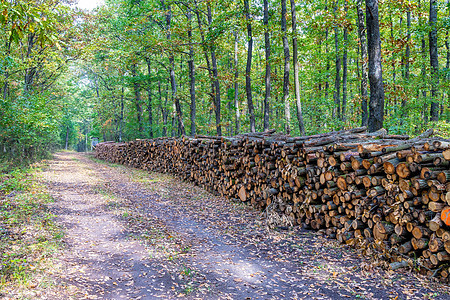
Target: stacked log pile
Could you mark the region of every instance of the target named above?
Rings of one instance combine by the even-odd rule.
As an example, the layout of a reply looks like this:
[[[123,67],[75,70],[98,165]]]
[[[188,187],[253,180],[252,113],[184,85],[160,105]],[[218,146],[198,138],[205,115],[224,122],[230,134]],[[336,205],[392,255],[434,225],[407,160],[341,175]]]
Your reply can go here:
[[[408,258],[415,258],[414,263],[418,264],[422,271],[446,281],[450,279],[450,228],[443,212],[447,212],[450,205],[450,141],[431,137],[431,130],[414,139],[399,135],[388,135],[384,129],[373,133],[367,133],[364,127],[298,138],[271,132],[242,134],[232,137],[217,137],[203,136],[176,138],[161,138],[149,140],[138,140],[126,143],[101,143],[97,145],[95,154],[98,158],[143,169],[173,174],[235,201],[247,202],[260,209],[266,211],[270,225],[279,226],[300,225],[317,230],[341,242],[357,246],[367,255],[381,254],[385,260],[393,262],[392,268],[405,265]]]

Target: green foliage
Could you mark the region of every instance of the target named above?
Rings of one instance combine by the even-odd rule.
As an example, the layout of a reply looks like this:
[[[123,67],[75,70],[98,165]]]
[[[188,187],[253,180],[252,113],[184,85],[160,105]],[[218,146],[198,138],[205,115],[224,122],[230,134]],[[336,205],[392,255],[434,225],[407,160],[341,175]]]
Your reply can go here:
[[[437,123],[433,124],[433,127],[437,130],[439,135],[444,138],[449,139],[450,139],[450,123],[442,120],[443,121],[438,121]],[[447,113],[447,119],[445,120],[449,120],[450,118],[450,117]]]
[[[27,97],[19,97],[12,101],[0,101],[0,106],[3,112],[3,117],[0,122],[0,143],[3,148],[2,150],[4,158],[17,160],[21,163],[38,159],[44,157],[47,151],[55,147],[56,140],[57,120],[57,111],[46,103],[46,98],[41,95],[34,95]]]
[[[0,87],[0,161],[10,161],[17,165],[24,165],[30,162],[46,157],[49,152],[60,146],[59,127],[62,117],[61,108],[64,103],[64,88],[59,79],[67,70],[68,59],[75,54],[76,48],[71,46],[74,41],[74,29],[70,27],[72,21],[75,16],[70,8],[64,4],[48,0],[38,1],[20,0],[22,1],[1,1],[0,6],[1,15],[0,20]]]
[[[17,169],[2,177],[2,182],[0,185],[0,190],[7,195],[14,191],[15,192],[21,192],[26,190],[26,188],[30,187],[29,175],[25,169],[25,171],[21,169]]]
[[[24,164],[43,157],[52,150],[66,147],[80,151],[88,150],[91,137],[119,141],[180,134],[175,99],[180,102],[181,118],[188,133],[191,123],[190,76],[188,62],[192,50],[195,75],[196,129],[199,134],[216,134],[214,93],[211,89],[212,49],[217,59],[217,73],[221,94],[221,123],[224,134],[234,135],[239,112],[240,133],[249,131],[248,105],[245,90],[245,72],[247,53],[247,23],[241,2],[225,0],[213,1],[109,0],[93,12],[76,12],[63,3],[47,0],[37,1],[0,1],[0,93],[0,162],[3,169],[10,169],[11,163]],[[338,129],[361,126],[361,55],[357,26],[356,2],[338,2],[336,9],[325,1],[296,1],[297,31],[300,78],[300,94],[307,135]],[[385,95],[385,126],[391,133],[417,135],[433,125],[445,133],[449,118],[450,85],[446,43],[449,39],[449,5],[440,5],[438,13],[439,100],[443,110],[437,125],[429,122],[431,76],[429,65],[428,35],[431,29],[428,23],[429,2],[415,0],[407,2],[379,1]],[[257,131],[262,130],[265,90],[265,65],[271,65],[270,127],[283,132],[285,120],[283,97],[283,69],[284,57],[280,24],[281,4],[272,0],[269,4],[269,19],[267,28],[270,33],[271,57],[266,61],[262,3],[249,1],[253,36],[253,55],[250,73]],[[335,57],[342,57],[346,48],[348,65],[347,100],[342,118],[333,117],[336,72]],[[294,92],[292,65],[291,61],[289,101],[290,106],[292,135],[299,135]],[[171,89],[170,70],[175,73],[176,91]],[[411,27],[406,23],[407,11],[411,11]],[[293,32],[287,31],[291,53]],[[289,6],[287,16],[288,28],[292,23]],[[343,30],[348,30],[348,41],[344,43]],[[237,59],[238,78],[235,78],[235,54]],[[335,27],[337,31],[338,48],[335,47]],[[410,52],[408,64],[406,50],[408,45]],[[237,39],[237,49],[235,53],[235,35]],[[235,83],[238,87],[235,100]],[[342,105],[342,81],[340,95]]]
[[[85,64],[91,71],[87,76],[99,92],[95,105],[96,117],[93,130],[107,140],[126,140],[150,136],[150,127],[157,136],[179,134],[169,77],[169,55],[173,53],[177,86],[177,96],[180,100],[185,127],[189,127],[190,104],[188,54],[192,45],[194,52],[197,115],[195,120],[199,133],[215,135],[215,117],[206,55],[211,65],[210,49],[214,49],[217,57],[222,98],[221,105],[222,115],[221,122],[227,134],[233,134],[236,110],[240,110],[242,131],[249,131],[244,72],[247,52],[246,21],[241,3],[226,0],[210,2],[192,1],[173,2],[156,0],[140,2],[125,0],[110,0],[96,12],[92,29],[102,42],[92,39]],[[351,2],[339,3],[336,12],[323,1],[297,2],[298,34],[302,105],[307,134],[359,126],[361,121],[361,62],[357,25],[356,4]],[[429,39],[428,8],[423,1],[399,2],[380,1],[381,30],[386,104],[385,126],[391,133],[415,135],[434,125],[427,121],[431,100],[429,96],[430,80],[429,68],[425,68],[424,78],[421,74],[423,66],[429,64],[427,43],[423,54],[421,38]],[[272,128],[284,131],[284,106],[282,99],[283,71],[282,67],[284,58],[281,39],[280,19],[281,7],[278,1],[269,1],[269,26],[271,45],[271,58],[267,62],[264,56],[264,27],[262,23],[262,6],[251,2],[251,8],[254,49],[251,75],[257,130],[263,130],[264,66],[270,62],[272,69],[272,87],[270,103],[270,123]],[[345,118],[333,118],[334,100],[335,55],[342,57],[344,46],[347,50],[348,66],[347,100]],[[440,43],[442,105],[448,107],[449,96],[444,43]],[[234,32],[238,33],[238,106],[234,102]],[[439,40],[445,39],[448,28],[448,7],[441,6],[439,12]],[[139,133],[138,108],[142,109],[141,122],[149,124],[147,93],[151,93],[153,124],[145,126],[145,132]],[[290,104],[292,117],[296,114],[293,90],[293,76],[291,71]],[[406,78],[406,45],[410,46],[409,79]],[[412,25],[407,29],[406,13],[410,9],[412,14]],[[335,50],[334,27],[339,29],[338,37],[339,49]],[[298,120],[292,118],[293,135],[298,134]],[[172,18],[169,28],[166,19],[169,5]],[[343,29],[348,29],[348,42],[344,45]],[[207,19],[208,4],[212,12],[211,21]],[[440,120],[448,120],[448,113],[444,111]],[[192,44],[189,43],[188,30],[192,29]],[[140,90],[140,99],[136,98],[135,86]],[[189,6],[192,17],[190,24],[187,17]],[[136,64],[136,74],[131,73],[132,64]],[[411,32],[411,41],[407,40],[407,31]],[[198,8],[200,18],[199,22],[196,12]],[[339,90],[341,101],[343,91]],[[289,11],[288,26],[291,21]]]
[[[45,192],[45,187],[37,182],[34,173],[36,169],[17,169],[9,174],[0,176],[0,291],[8,290],[21,285],[27,285],[28,281],[35,275],[37,270],[47,261],[58,247],[62,237],[61,230],[53,222],[53,216],[45,206],[53,199]]]

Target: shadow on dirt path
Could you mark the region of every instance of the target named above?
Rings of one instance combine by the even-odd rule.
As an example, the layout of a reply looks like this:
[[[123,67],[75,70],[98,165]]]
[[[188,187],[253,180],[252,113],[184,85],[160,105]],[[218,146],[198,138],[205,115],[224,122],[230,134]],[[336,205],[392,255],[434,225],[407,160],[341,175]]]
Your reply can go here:
[[[450,299],[447,286],[432,285],[418,276],[408,273],[386,271],[372,267],[369,261],[359,258],[354,251],[328,240],[313,232],[297,229],[281,232],[267,230],[259,212],[245,205],[231,202],[223,198],[211,195],[200,188],[165,175],[99,162],[86,155],[64,152],[55,155],[55,159],[42,174],[42,180],[48,184],[50,192],[56,200],[51,209],[66,230],[65,250],[57,260],[64,271],[54,275],[66,288],[67,293],[59,298],[110,299],[170,299],[177,298],[200,299],[347,299],[352,298],[375,299]]]

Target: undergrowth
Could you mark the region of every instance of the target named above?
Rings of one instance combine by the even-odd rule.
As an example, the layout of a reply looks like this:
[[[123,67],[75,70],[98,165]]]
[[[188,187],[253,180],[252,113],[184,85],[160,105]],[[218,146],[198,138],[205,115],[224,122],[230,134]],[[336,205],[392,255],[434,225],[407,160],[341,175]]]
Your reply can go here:
[[[35,165],[25,169],[17,169],[9,173],[0,175],[0,298],[8,294],[13,294],[17,291],[35,287],[38,275],[43,273],[49,258],[58,250],[62,236],[62,231],[53,221],[54,215],[50,213],[47,204],[53,201],[43,185],[38,182],[35,175],[38,169]]]

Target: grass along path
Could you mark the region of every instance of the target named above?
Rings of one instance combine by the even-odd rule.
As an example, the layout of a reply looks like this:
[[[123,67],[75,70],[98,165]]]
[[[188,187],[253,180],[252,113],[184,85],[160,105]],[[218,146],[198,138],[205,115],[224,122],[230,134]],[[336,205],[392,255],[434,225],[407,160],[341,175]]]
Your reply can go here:
[[[202,189],[169,176],[101,162],[83,154],[63,152],[55,155],[55,159],[39,175],[56,201],[48,206],[56,216],[55,223],[64,228],[64,248],[54,256],[47,271],[47,281],[56,283],[50,288],[41,284],[34,286],[32,299],[172,299],[176,298],[199,299],[347,299],[351,298],[374,299],[449,299],[449,290],[447,286],[432,284],[426,279],[406,271],[387,271],[375,266],[371,261],[359,257],[355,251],[324,238],[314,232],[297,229],[280,232],[267,229],[260,213],[248,206],[211,195]],[[10,292],[7,297],[16,298]]]
[[[55,296],[61,294],[59,288],[48,274],[54,266],[52,257],[61,250],[61,240],[63,236],[62,228],[54,222],[54,215],[49,211],[48,206],[53,200],[43,184],[38,181],[37,176],[41,170],[38,166],[33,166],[29,169],[17,170],[8,174],[3,174],[0,178],[0,299],[19,298],[34,298],[40,295],[39,290],[45,289],[47,294]]]

